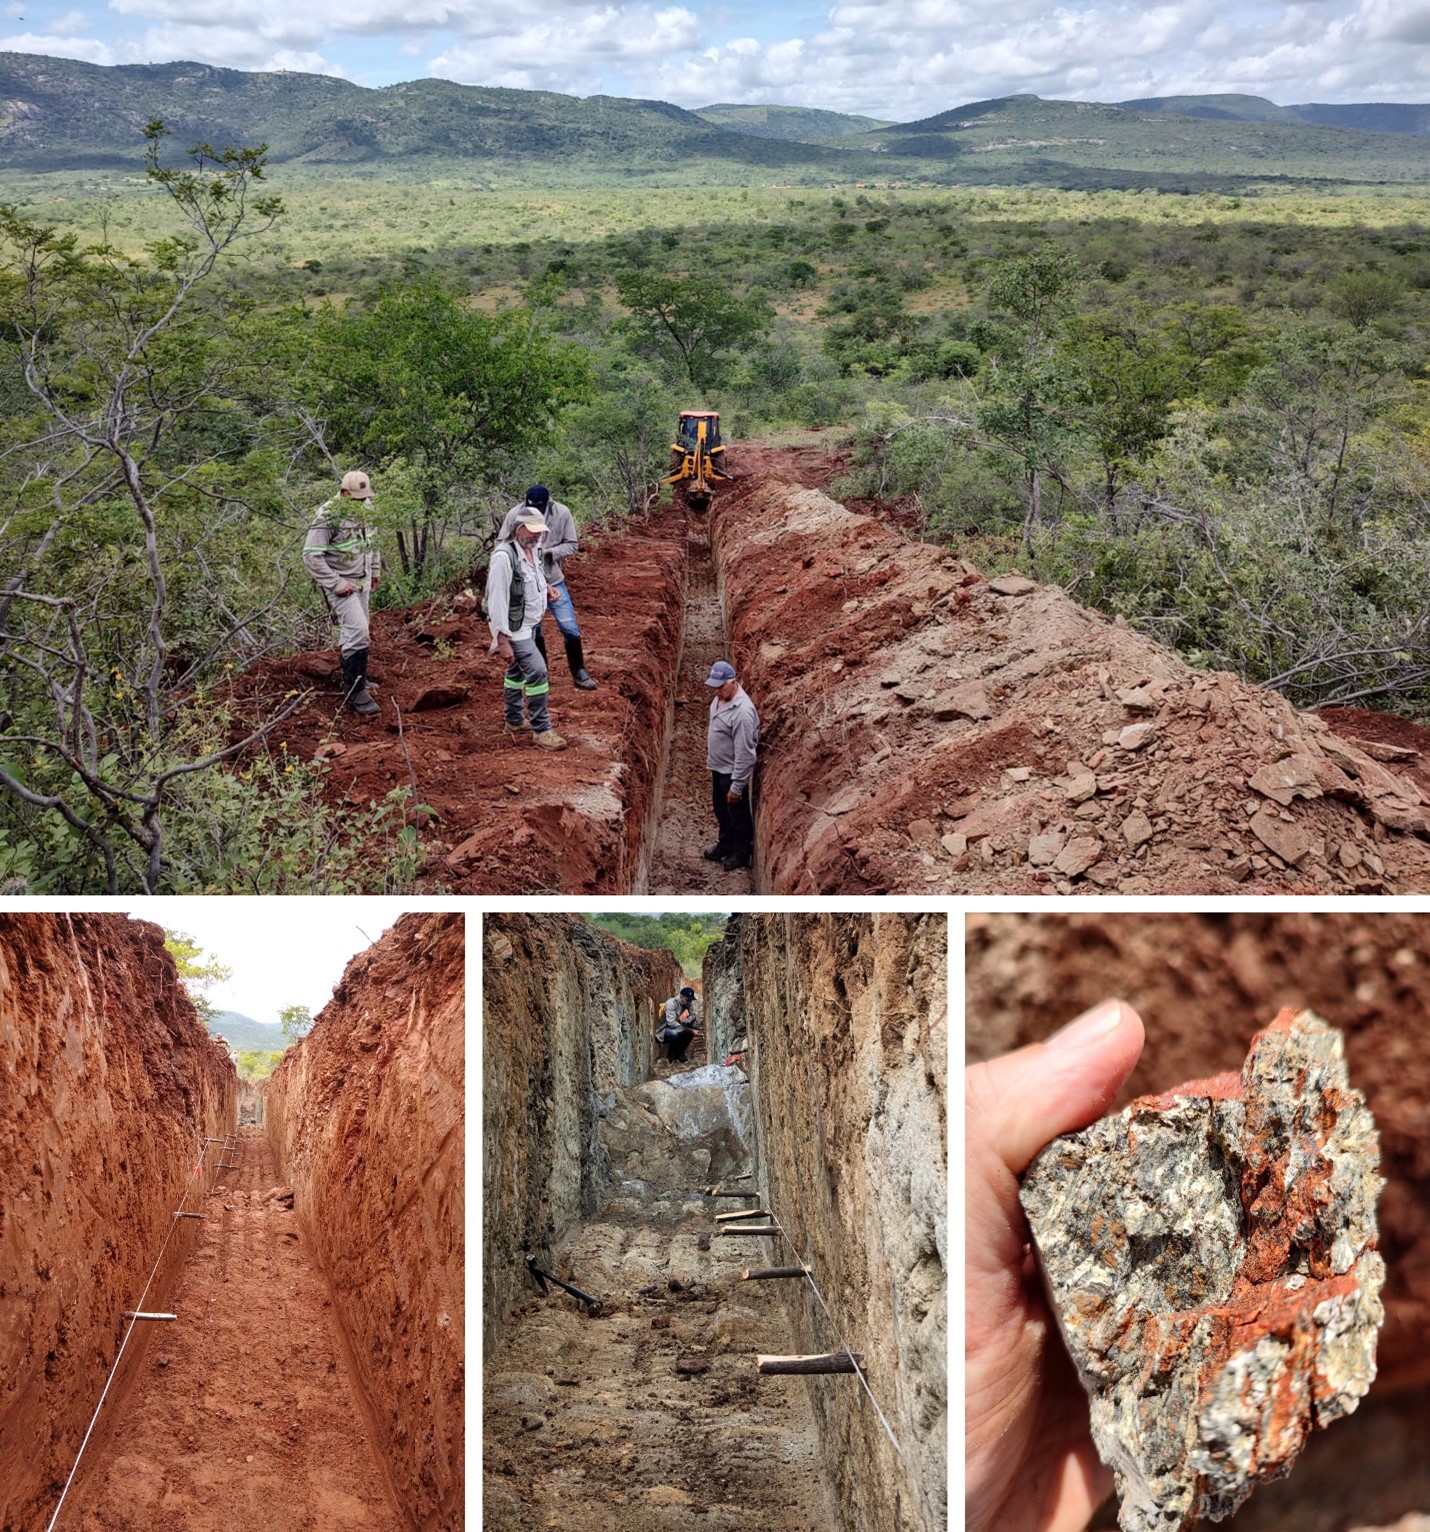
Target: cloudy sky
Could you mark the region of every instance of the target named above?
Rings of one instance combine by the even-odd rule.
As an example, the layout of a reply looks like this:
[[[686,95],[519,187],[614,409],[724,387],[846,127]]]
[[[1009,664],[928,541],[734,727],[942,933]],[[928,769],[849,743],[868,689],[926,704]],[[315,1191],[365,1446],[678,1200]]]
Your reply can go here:
[[[287,69],[336,74],[370,87],[430,75],[464,83],[659,98],[688,107],[724,102],[796,104],[909,121],[970,100],[1019,92],[1071,99],[1112,101],[1147,95],[1244,91],[1281,103],[1430,100],[1430,0],[1306,0],[1297,4],[1261,4],[1251,0],[1151,0],[1147,5],[1075,0],[887,0],[883,3],[806,4],[796,0],[731,0],[724,4],[559,0],[236,0],[121,0],[75,5],[36,0],[0,0],[0,49],[45,53],[106,64],[191,60],[249,70]]]
[[[118,907],[130,915],[191,936],[208,956],[232,967],[232,981],[212,987],[207,997],[217,1010],[233,1010],[263,1023],[277,1023],[279,1010],[291,1004],[306,1005],[315,1017],[331,997],[348,961],[395,923],[408,906],[396,899],[354,897],[337,899],[221,898],[157,898]]]

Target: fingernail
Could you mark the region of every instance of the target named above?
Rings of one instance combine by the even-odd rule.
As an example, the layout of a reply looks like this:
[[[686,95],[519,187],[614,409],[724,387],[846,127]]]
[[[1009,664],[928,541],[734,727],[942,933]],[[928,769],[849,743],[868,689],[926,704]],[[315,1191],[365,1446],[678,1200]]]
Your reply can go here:
[[[1073,1051],[1080,1050],[1094,1044],[1115,1029],[1121,1019],[1122,1006],[1120,1001],[1112,1000],[1103,1003],[1076,1018],[1046,1040],[1046,1046],[1062,1050]]]

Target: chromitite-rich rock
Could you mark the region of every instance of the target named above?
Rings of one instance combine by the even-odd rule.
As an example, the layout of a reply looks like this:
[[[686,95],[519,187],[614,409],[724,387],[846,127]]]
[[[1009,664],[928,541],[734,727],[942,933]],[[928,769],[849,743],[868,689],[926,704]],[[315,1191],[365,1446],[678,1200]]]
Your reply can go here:
[[[1310,1012],[1285,1010],[1254,1040],[1240,1075],[1228,1073],[1134,1101],[1126,1110],[1049,1144],[1024,1176],[1021,1194],[1063,1336],[1091,1397],[1092,1438],[1117,1478],[1122,1532],[1175,1532],[1201,1518],[1220,1520],[1234,1511],[1258,1483],[1288,1472],[1309,1431],[1351,1412],[1373,1380],[1384,1264],[1376,1249],[1379,1146],[1373,1117],[1347,1079],[1340,1034]]]

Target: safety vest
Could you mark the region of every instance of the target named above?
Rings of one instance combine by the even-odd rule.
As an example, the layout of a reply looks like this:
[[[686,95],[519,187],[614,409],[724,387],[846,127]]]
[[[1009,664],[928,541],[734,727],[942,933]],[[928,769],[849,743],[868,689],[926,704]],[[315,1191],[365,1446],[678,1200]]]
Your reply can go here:
[[[514,538],[497,543],[497,550],[506,549],[510,571],[509,605],[508,616],[508,631],[514,633],[519,632],[524,623],[525,609],[525,584],[519,561],[521,556],[519,548]]]

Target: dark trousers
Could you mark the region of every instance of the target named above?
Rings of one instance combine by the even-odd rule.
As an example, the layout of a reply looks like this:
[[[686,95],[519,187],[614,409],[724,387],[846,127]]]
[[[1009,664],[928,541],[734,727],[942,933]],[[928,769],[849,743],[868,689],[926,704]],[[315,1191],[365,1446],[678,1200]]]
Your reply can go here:
[[[727,801],[733,777],[729,774],[712,771],[712,805],[719,830],[718,843],[725,855],[750,856],[753,842],[753,827],[750,803],[750,786],[748,782],[736,803]]]
[[[682,1028],[678,1036],[668,1044],[669,1056],[672,1061],[683,1063],[686,1059],[686,1052],[695,1034],[694,1030],[689,1028]]]

